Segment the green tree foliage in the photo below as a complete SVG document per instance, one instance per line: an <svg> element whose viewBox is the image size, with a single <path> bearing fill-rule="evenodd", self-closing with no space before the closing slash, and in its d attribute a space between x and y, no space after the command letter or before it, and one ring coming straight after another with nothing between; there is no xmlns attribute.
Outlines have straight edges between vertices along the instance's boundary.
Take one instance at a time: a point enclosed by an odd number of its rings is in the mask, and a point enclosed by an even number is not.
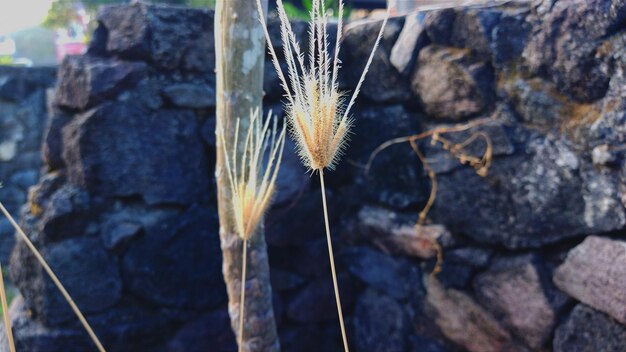
<svg viewBox="0 0 626 352"><path fill-rule="evenodd" d="M97 13L97 9L102 5L120 3L126 3L130 0L55 0L52 5L45 20L44 19L43 25L50 28L64 28L76 18L76 12L78 5L82 4L87 12L93 16ZM153 3L161 3L177 5L182 5L196 7L214 7L216 0L152 0Z"/></svg>

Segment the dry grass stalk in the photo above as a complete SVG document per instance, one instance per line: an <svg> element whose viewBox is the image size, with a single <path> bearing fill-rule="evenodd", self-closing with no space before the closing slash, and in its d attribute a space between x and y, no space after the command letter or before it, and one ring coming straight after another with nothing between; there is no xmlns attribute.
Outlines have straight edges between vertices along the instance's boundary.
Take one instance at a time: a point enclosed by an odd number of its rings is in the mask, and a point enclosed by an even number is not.
<svg viewBox="0 0 626 352"><path fill-rule="evenodd" d="M298 147L299 154L304 164L312 171L318 171L320 178L326 234L332 275L344 349L349 350L343 317L332 248L324 183L324 168L333 169L346 146L352 123L349 113L357 97L382 36L389 14L385 17L370 55L355 89L344 109L345 97L338 89L338 75L340 64L339 56L341 38L343 29L343 1L339 1L337 17L337 32L332 60L328 41L327 26L329 17L324 6L324 1L314 0L310 15L309 34L308 65L292 29L283 5L282 0L277 0L277 4L284 55L288 67L287 78L283 73L266 27L264 27L265 34L272 60L287 98L286 112L290 125L290 131ZM261 3L257 0L261 23L265 24Z"/></svg>
<svg viewBox="0 0 626 352"><path fill-rule="evenodd" d="M485 132L477 132L472 134L466 139L459 143L455 143L442 136L451 133L456 133L465 131L494 120L491 118L476 119L466 124L461 124L449 127L441 127L430 130L414 135L392 139L382 144L372 152L365 168L365 173L368 174L374 160L378 154L393 145L408 142L424 167L431 182L431 191L426 204L419 214L419 217L415 227L418 232L426 222L428 212L432 207L436 198L438 185L436 175L429 161L420 150L417 142L429 138L431 145L435 145L440 144L442 148L447 151L462 164L471 166L479 176L483 177L487 176L488 170L491 165L493 149L490 137ZM435 275L440 272L443 259L443 255L441 247L436 239L432 239L432 243L437 252L437 261L430 275ZM485 150L481 156L470 155L465 149L479 139L483 140L485 144Z"/></svg>
<svg viewBox="0 0 626 352"><path fill-rule="evenodd" d="M247 241L253 235L270 203L273 194L283 152L286 132L284 124L282 130L277 136L276 119L273 119L273 125L270 131L271 112L262 124L258 110L251 114L250 123L244 144L243 154L238 159L237 150L239 127L239 119L236 124L234 146L227 146L223 129L219 129L219 137L223 152L233 201L233 212L237 230L243 242L242 270L240 304L239 325L239 352L243 351L245 300L245 290L247 258Z"/></svg>
<svg viewBox="0 0 626 352"><path fill-rule="evenodd" d="M5 287L2 270L2 266L0 264L0 299L3 312L3 316L6 333L10 352L15 352L15 347L12 330L8 308L6 292Z"/></svg>
<svg viewBox="0 0 626 352"><path fill-rule="evenodd" d="M25 233L0 201L0 211L4 214L16 231L19 236L26 244L32 253L42 266L59 290L74 312L96 346L100 352L107 352L96 335L84 316L75 303L56 275L47 263L41 254L36 248ZM6 310L4 314L9 314ZM8 327L6 331L10 331Z"/></svg>

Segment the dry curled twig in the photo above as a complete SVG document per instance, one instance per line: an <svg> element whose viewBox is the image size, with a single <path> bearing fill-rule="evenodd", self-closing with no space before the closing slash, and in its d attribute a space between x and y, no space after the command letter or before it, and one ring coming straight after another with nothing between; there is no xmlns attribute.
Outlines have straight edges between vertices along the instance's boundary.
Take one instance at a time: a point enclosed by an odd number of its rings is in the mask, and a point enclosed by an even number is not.
<svg viewBox="0 0 626 352"><path fill-rule="evenodd" d="M443 150L447 151L462 164L471 166L479 176L485 177L492 162L493 146L490 137L484 132L480 131L473 133L466 139L458 143L444 137L446 134L464 132L493 120L492 118L483 118L474 120L465 124L461 124L452 126L440 127L417 134L409 136L394 138L383 143L372 152L365 167L365 174L368 175L374 160L382 151L394 145L404 143L408 143L422 164L431 182L431 191L428 199L425 205L419 214L418 220L415 226L418 237L420 237L421 228L426 222L428 213L432 207L436 198L438 186L436 174L432 166L432 161L427 159L419 147L418 142L430 138L430 144L434 146L439 144ZM435 275L441 271L441 266L443 259L442 249L437 240L433 238L429 238L437 253L437 261L430 275ZM467 151L467 148L478 140L484 141L485 147L483 154L479 156L473 155Z"/></svg>

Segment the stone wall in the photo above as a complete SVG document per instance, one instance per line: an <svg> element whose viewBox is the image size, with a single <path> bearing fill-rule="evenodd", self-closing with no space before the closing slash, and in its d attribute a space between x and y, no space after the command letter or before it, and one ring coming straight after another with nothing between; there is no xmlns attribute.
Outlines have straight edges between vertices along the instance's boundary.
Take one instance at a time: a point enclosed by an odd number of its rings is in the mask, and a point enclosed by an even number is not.
<svg viewBox="0 0 626 352"><path fill-rule="evenodd" d="M17 215L20 209L26 202L28 188L37 183L42 164L40 151L43 133L47 119L46 108L46 90L54 85L56 70L52 68L25 68L0 66L0 182L3 186L0 190L0 199L11 213ZM14 244L13 229L7 220L3 218L0 222L0 260L3 264L7 263L10 252Z"/></svg>
<svg viewBox="0 0 626 352"><path fill-rule="evenodd" d="M340 286L350 341L355 351L621 351L626 344L626 329L625 176L626 103L624 63L626 1L545 1L499 8L446 10L391 20L354 112L356 127L349 148L337 170L328 174L329 201ZM47 171L32 190L22 216L22 224L56 270L110 351L228 351L236 349L229 323L221 269L213 174L215 152L213 12L135 4L107 8L100 13L99 25L87 55L69 58L62 64L43 148ZM319 184L305 172L290 144L281 169L278 195L266 221L276 317L283 351L340 351L340 338L326 253ZM13 250L10 273L22 294L11 306L19 350L84 351L92 348L83 330L23 245ZM437 197L424 226L414 227L432 186L426 171L408 144L394 145L378 155L367 174L364 167L375 147L390 139L467 121L472 128L418 142L438 182ZM350 24L342 44L343 89L354 87L381 22ZM486 176L450 157L456 145L477 132L489 137L494 158ZM281 90L268 63L265 84L267 109L281 110ZM441 271L433 276L438 246L443 249ZM465 149L478 155L486 145L479 140ZM305 38L306 26L297 22L293 27ZM277 45L279 36L274 20L270 25ZM442 148L442 137L451 142L450 151Z"/></svg>

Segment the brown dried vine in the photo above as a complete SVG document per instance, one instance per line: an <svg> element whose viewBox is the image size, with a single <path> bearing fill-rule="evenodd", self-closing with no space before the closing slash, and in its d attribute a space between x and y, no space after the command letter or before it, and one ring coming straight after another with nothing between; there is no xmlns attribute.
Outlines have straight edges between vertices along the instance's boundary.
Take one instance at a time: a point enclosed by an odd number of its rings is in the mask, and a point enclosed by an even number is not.
<svg viewBox="0 0 626 352"><path fill-rule="evenodd" d="M434 146L439 144L443 150L447 151L462 164L471 166L479 176L483 177L487 176L488 170L491 165L493 150L492 142L489 135L481 131L473 133L459 144L442 136L446 134L464 132L493 120L493 118L482 118L463 124L436 128L414 135L395 138L384 142L371 153L365 168L365 173L367 175L376 156L386 149L394 145L402 143L408 143L422 164L431 182L431 191L426 204L419 214L418 220L415 226L417 237L425 238L431 242L437 253L437 261L431 273L433 276L440 272L443 259L443 251L436 239L421 235L421 227L427 222L427 216L435 201L438 187L436 174L431 165L431 161L427 159L419 147L418 142L430 138L430 144ZM478 156L469 153L466 148L478 140L483 140L485 144L485 149L482 155Z"/></svg>

